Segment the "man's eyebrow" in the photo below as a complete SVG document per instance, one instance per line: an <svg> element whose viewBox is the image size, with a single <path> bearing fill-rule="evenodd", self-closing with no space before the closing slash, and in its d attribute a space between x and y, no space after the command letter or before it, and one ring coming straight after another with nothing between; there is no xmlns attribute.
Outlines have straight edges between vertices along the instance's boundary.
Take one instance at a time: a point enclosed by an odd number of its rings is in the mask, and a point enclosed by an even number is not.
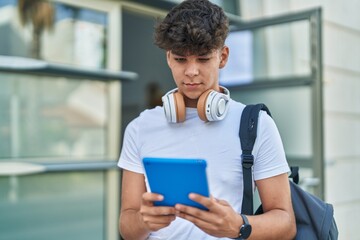
<svg viewBox="0 0 360 240"><path fill-rule="evenodd" d="M189 56L194 55L201 57L209 57L207 56L211 55L212 51L205 52L199 53L183 54L185 53L181 52L172 51L170 52L174 55L176 55L180 57L185 57Z"/></svg>
<svg viewBox="0 0 360 240"><path fill-rule="evenodd" d="M198 56L204 57L202 56L208 56L212 54L214 52L212 51L206 51L208 52L203 52L198 54Z"/></svg>

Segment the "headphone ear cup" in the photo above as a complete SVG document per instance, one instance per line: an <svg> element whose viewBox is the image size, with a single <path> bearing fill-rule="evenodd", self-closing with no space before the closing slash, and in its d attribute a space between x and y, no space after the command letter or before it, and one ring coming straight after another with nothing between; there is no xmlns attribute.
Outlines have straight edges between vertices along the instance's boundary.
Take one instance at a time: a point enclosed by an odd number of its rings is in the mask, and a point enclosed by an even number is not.
<svg viewBox="0 0 360 240"><path fill-rule="evenodd" d="M174 89L169 92L162 97L163 107L165 115L166 118L168 122L172 123L176 123L185 121L186 111L185 104L183 96L179 93L178 94L177 89Z"/></svg>
<svg viewBox="0 0 360 240"><path fill-rule="evenodd" d="M183 95L178 92L174 92L176 93L173 93L175 107L176 115L176 121L177 123L184 122L186 117L186 109L184 100Z"/></svg>
<svg viewBox="0 0 360 240"><path fill-rule="evenodd" d="M226 115L229 107L228 102L230 98L228 90L222 87L221 87L225 93L221 93L214 90L210 89L206 91L200 96L198 101L197 108L198 114L200 119L204 121L218 121L223 119Z"/></svg>
<svg viewBox="0 0 360 240"><path fill-rule="evenodd" d="M202 94L199 98L198 100L197 107L198 114L200 119L204 121L209 121L206 116L206 105L207 99L212 90L211 88L203 93Z"/></svg>

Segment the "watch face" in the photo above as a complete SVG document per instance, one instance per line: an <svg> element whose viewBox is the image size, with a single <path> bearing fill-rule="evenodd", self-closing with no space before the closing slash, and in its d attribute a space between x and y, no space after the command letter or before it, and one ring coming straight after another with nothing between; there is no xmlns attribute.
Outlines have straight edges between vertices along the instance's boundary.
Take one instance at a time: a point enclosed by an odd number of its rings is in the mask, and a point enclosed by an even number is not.
<svg viewBox="0 0 360 240"><path fill-rule="evenodd" d="M251 233L252 228L251 225L247 224L246 224L242 226L240 231L241 235L241 237L245 239L249 237Z"/></svg>

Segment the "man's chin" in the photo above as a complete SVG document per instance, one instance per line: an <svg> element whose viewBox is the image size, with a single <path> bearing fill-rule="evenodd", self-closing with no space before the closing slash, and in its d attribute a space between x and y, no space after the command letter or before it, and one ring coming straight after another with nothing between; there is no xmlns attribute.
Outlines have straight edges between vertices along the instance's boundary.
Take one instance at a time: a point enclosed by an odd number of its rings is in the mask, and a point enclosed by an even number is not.
<svg viewBox="0 0 360 240"><path fill-rule="evenodd" d="M193 92L191 93L187 93L183 94L184 98L189 99L187 100L193 101L198 100L202 93L201 92L197 93Z"/></svg>

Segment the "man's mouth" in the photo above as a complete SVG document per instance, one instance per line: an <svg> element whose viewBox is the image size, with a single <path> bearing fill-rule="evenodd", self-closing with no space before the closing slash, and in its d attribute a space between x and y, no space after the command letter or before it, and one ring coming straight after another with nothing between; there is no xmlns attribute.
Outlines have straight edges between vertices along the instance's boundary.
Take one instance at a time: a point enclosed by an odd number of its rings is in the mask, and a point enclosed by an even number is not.
<svg viewBox="0 0 360 240"><path fill-rule="evenodd" d="M200 83L185 83L186 86L195 86L200 85Z"/></svg>

